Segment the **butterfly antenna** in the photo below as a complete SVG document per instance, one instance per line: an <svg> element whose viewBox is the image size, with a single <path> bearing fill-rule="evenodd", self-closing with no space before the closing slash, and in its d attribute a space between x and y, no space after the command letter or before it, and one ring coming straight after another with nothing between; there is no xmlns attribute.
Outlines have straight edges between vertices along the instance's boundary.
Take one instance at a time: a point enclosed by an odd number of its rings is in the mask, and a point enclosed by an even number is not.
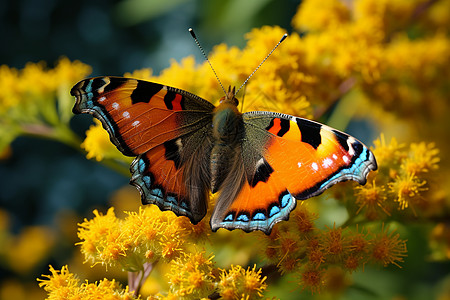
<svg viewBox="0 0 450 300"><path fill-rule="evenodd" d="M206 61L207 61L211 68L213 72L221 87L225 94L227 94L216 72L206 54L199 42L192 28L190 28L188 29L195 42L199 48Z"/></svg>
<svg viewBox="0 0 450 300"><path fill-rule="evenodd" d="M235 95L241 90L243 86L245 86L248 81L261 66L271 55L275 50L287 37L288 36L287 33L285 33L280 40L274 47L261 62L255 69L247 78L239 88L236 92Z"/></svg>

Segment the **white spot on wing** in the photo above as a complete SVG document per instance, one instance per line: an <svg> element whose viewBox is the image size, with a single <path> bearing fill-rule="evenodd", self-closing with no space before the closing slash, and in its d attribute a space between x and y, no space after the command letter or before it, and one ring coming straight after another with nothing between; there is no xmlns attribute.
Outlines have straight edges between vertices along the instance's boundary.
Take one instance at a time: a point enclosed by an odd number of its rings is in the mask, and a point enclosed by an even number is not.
<svg viewBox="0 0 450 300"><path fill-rule="evenodd" d="M130 116L130 115L128 111L124 111L122 115L123 115L124 118L129 118Z"/></svg>
<svg viewBox="0 0 450 300"><path fill-rule="evenodd" d="M323 161L322 165L325 169L326 168L330 167L333 163L333 161L329 158L325 158Z"/></svg>
<svg viewBox="0 0 450 300"><path fill-rule="evenodd" d="M350 161L349 157L345 155L342 157L345 163L348 164Z"/></svg>
<svg viewBox="0 0 450 300"><path fill-rule="evenodd" d="M258 169L259 166L264 164L264 160L265 159L261 158L257 161L256 165L256 169Z"/></svg>
<svg viewBox="0 0 450 300"><path fill-rule="evenodd" d="M181 138L178 138L175 142L175 143L178 147L180 150L183 146Z"/></svg>
<svg viewBox="0 0 450 300"><path fill-rule="evenodd" d="M133 126L135 127L140 124L140 122L136 120L136 121L133 122L132 125Z"/></svg>
<svg viewBox="0 0 450 300"><path fill-rule="evenodd" d="M113 109L118 109L119 108L119 104L116 102L115 101L112 105Z"/></svg>
<svg viewBox="0 0 450 300"><path fill-rule="evenodd" d="M99 98L98 101L98 102L102 102L106 100L106 97L103 96Z"/></svg>
<svg viewBox="0 0 450 300"><path fill-rule="evenodd" d="M356 142L354 138L353 137L349 137L347 140L347 142L349 149L348 153L352 156L356 155L355 154L355 152L352 146L352 144Z"/></svg>
<svg viewBox="0 0 450 300"><path fill-rule="evenodd" d="M297 164L299 168L303 165L301 164L303 163L299 162Z"/></svg>
<svg viewBox="0 0 450 300"><path fill-rule="evenodd" d="M334 156L332 156L334 160L337 160L338 158L339 157L335 154L332 155Z"/></svg>
<svg viewBox="0 0 450 300"><path fill-rule="evenodd" d="M318 167L317 163L313 162L311 165L312 168L316 171L318 171L319 167Z"/></svg>

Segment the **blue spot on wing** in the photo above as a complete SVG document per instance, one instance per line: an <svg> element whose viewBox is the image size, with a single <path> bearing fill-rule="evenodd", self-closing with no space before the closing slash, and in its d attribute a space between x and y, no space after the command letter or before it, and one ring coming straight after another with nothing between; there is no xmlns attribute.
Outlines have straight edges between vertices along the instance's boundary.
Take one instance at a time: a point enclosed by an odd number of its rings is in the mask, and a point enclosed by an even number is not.
<svg viewBox="0 0 450 300"><path fill-rule="evenodd" d="M269 217L272 217L279 213L281 211L279 207L275 205L271 207L269 211Z"/></svg>
<svg viewBox="0 0 450 300"><path fill-rule="evenodd" d="M153 196L158 198L163 199L163 193L161 189L159 188L154 188L156 189L152 189L150 193Z"/></svg>
<svg viewBox="0 0 450 300"><path fill-rule="evenodd" d="M278 202L275 202L269 207L268 211L256 211L251 214L244 212L237 213L234 211L229 212L224 219L220 222L221 227L229 229L239 228L245 231L260 230L269 235L272 226L279 220L287 220L290 212L295 208L296 202L290 193L287 190L279 194ZM249 215L253 215L250 220Z"/></svg>
<svg viewBox="0 0 450 300"><path fill-rule="evenodd" d="M257 215L256 213L252 219L254 221L262 221L266 220L266 216L262 213L257 213Z"/></svg>
<svg viewBox="0 0 450 300"><path fill-rule="evenodd" d="M290 193L287 193L281 196L281 207L284 208L287 206L288 206L289 202L292 201L292 197Z"/></svg>
<svg viewBox="0 0 450 300"><path fill-rule="evenodd" d="M241 214L235 219L238 221L246 222L250 221L248 216L245 214Z"/></svg>
<svg viewBox="0 0 450 300"><path fill-rule="evenodd" d="M231 222L232 222L234 218L232 213L228 214L224 219L224 221Z"/></svg>
<svg viewBox="0 0 450 300"><path fill-rule="evenodd" d="M150 176L146 175L144 176L142 176L142 180L144 183L146 187L150 189L151 185L151 180Z"/></svg>

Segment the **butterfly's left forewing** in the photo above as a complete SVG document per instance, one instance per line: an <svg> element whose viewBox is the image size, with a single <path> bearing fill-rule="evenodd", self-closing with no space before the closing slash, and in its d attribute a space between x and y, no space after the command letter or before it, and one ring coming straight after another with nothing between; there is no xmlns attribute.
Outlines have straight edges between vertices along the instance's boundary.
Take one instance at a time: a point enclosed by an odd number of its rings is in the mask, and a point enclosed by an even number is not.
<svg viewBox="0 0 450 300"><path fill-rule="evenodd" d="M121 77L98 77L81 81L72 88L71 94L76 96L76 103L73 109L74 113L90 113L100 120L110 136L111 140L124 155L137 156L131 166L132 177L131 183L140 189L143 204L155 203L163 210L171 210L178 215L188 216L194 224L200 221L206 213L206 206L209 193L209 160L211 148L211 122L214 105L190 93L156 83Z"/></svg>
<svg viewBox="0 0 450 300"><path fill-rule="evenodd" d="M308 120L284 114L257 111L244 114L245 134L242 145L242 161L244 165L246 179L233 202L228 199L219 199L211 221L212 229L216 230L220 227L231 229L238 228L248 231L259 230L269 233L274 224L289 217L289 213L295 208L296 203L295 199L303 200L321 193L339 181L352 180L365 184L368 173L377 169L376 161L371 151L359 141L348 135L324 125Z"/></svg>

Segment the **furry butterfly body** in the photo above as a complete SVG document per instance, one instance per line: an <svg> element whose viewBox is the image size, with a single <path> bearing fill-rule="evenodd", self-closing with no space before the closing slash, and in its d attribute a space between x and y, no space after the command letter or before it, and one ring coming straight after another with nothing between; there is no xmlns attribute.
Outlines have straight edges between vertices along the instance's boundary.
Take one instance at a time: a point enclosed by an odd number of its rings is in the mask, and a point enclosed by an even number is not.
<svg viewBox="0 0 450 300"><path fill-rule="evenodd" d="M109 134L112 141L123 154L136 157L131 166L131 183L139 189L143 204L157 204L161 210L170 210L180 216L187 216L195 225L206 215L210 192L219 194L210 221L213 232L220 228L233 229L237 228L247 231L260 230L269 234L274 224L289 217L289 213L296 207L296 199L303 200L319 194L337 182L351 180L364 184L369 171L378 169L375 158L369 149L353 137L324 125L305 119L279 113L257 111L242 113L238 111L234 90L229 90L216 107L206 100L185 91L151 82L119 77L98 77L81 81L72 88L71 94L76 97L73 113L89 113L99 119Z"/></svg>

